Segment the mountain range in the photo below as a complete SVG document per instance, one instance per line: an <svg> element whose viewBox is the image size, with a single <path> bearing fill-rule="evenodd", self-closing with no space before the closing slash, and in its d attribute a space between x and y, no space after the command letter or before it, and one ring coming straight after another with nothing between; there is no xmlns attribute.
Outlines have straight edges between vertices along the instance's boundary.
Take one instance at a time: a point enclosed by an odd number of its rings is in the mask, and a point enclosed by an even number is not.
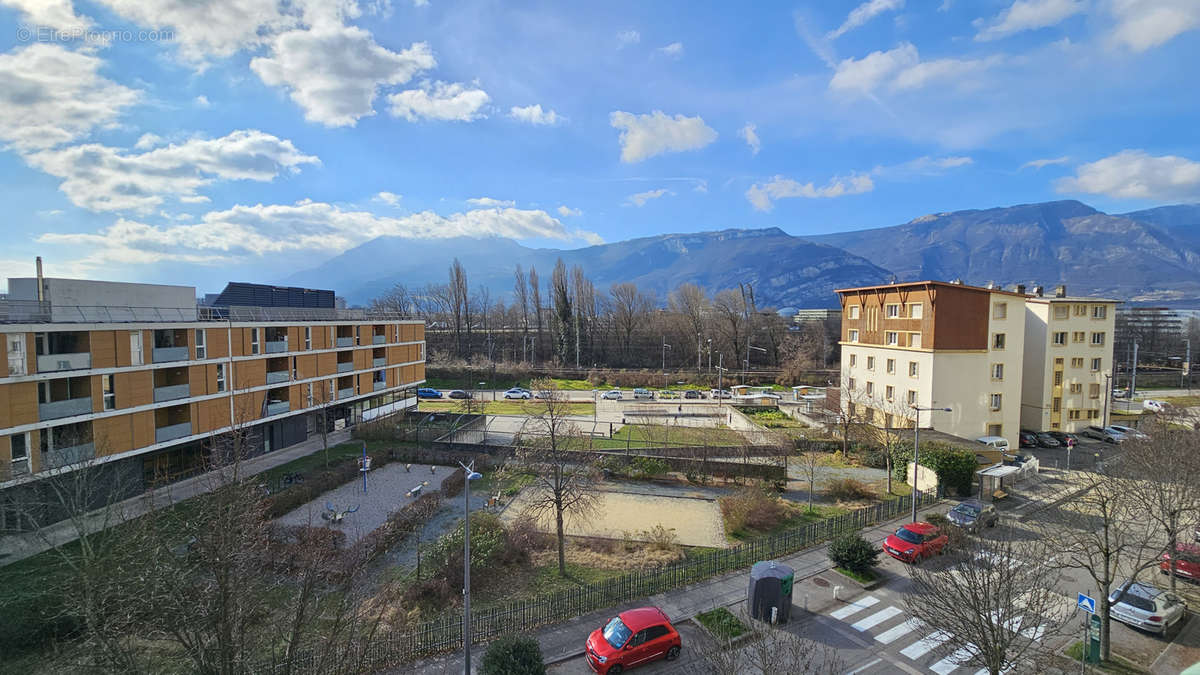
<svg viewBox="0 0 1200 675"><path fill-rule="evenodd" d="M570 250L530 248L508 239L458 237L438 240L379 237L280 282L296 285L331 287L353 304L368 302L398 283L418 287L445 280L453 258L459 258L473 287L487 287L496 297L511 294L515 265L535 269L547 280L558 257L570 268L578 264L601 291L613 283L630 281L661 298L678 285L690 281L712 292L746 283L753 284L760 307L837 307L836 288L923 279L960 280L970 284L1067 285L1071 294L1096 294L1139 303L1200 306L1200 205L1167 206L1122 214L1108 215L1078 201L1057 201L998 208L929 214L895 226L805 237L791 236L779 228L726 230L685 234L665 234Z"/></svg>

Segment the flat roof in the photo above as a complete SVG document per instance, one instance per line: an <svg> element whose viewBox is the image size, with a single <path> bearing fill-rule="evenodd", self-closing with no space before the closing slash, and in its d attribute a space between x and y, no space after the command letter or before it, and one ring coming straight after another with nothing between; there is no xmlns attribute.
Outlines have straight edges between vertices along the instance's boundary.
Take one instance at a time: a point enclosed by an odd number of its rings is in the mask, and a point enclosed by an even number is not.
<svg viewBox="0 0 1200 675"><path fill-rule="evenodd" d="M1010 465L996 465L976 472L980 475L996 477L1003 477L1019 472L1021 467Z"/></svg>
<svg viewBox="0 0 1200 675"><path fill-rule="evenodd" d="M1078 302L1095 303L1109 303L1118 304L1125 301L1120 300L1105 298L1085 296L1066 296L1062 297L1048 296L1035 296L1027 296L1028 301L1043 302L1057 302L1074 303Z"/></svg>
<svg viewBox="0 0 1200 675"><path fill-rule="evenodd" d="M1008 291L1001 288L989 288L965 284L931 280L902 282L869 286L835 289L836 294L886 289L895 289L909 287L935 286L1003 294L1020 297L1030 297L1014 291Z"/></svg>

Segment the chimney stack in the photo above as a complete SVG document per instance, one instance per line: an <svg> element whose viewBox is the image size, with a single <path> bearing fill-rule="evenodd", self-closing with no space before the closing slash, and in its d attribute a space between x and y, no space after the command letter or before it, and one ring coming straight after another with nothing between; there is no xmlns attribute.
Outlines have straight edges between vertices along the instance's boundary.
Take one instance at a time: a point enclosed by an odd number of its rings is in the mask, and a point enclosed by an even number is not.
<svg viewBox="0 0 1200 675"><path fill-rule="evenodd" d="M1066 289L1065 285L1059 285L1055 287L1055 298L1066 298Z"/></svg>
<svg viewBox="0 0 1200 675"><path fill-rule="evenodd" d="M44 281L42 260L40 256L37 256L35 260L36 267L37 287L37 298L38 302L44 302Z"/></svg>
<svg viewBox="0 0 1200 675"><path fill-rule="evenodd" d="M996 285L993 281L989 281L986 286L987 289L991 290L995 289Z"/></svg>
<svg viewBox="0 0 1200 675"><path fill-rule="evenodd" d="M1017 284L1015 288L1017 294L1025 295L1026 291L1026 286L1023 284Z"/></svg>
<svg viewBox="0 0 1200 675"><path fill-rule="evenodd" d="M1033 287L1033 293L1038 297L1043 297L1044 293L1044 289L1042 285L1038 285Z"/></svg>

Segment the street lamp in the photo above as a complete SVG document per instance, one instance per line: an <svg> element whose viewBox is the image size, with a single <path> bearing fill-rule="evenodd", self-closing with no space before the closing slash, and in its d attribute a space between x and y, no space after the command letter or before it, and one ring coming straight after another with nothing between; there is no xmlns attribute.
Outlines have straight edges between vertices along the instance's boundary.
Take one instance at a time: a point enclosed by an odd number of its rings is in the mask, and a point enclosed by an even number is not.
<svg viewBox="0 0 1200 675"><path fill-rule="evenodd" d="M711 374L712 368L711 358L712 349L712 341L711 337L706 339L707 344L708 366L708 374L712 375Z"/></svg>
<svg viewBox="0 0 1200 675"><path fill-rule="evenodd" d="M481 381L477 386L480 394L479 398L481 407L484 401L485 392L486 394L485 387L486 383Z"/></svg>
<svg viewBox="0 0 1200 675"><path fill-rule="evenodd" d="M742 383L744 386L749 366L749 362L750 350L756 350L767 354L767 350L763 348L753 346L748 343L747 348L747 356L744 362L745 368L742 375Z"/></svg>
<svg viewBox="0 0 1200 675"><path fill-rule="evenodd" d="M925 411L937 411L950 412L953 410L948 407L921 407L915 404L910 407L915 412L914 435L914 452L913 459L914 469L913 469L911 517L914 524L917 520L917 504L919 493L917 486L917 472L919 465L919 424L920 412Z"/></svg>
<svg viewBox="0 0 1200 675"><path fill-rule="evenodd" d="M481 474L473 470L474 461L469 465L465 465L459 462L464 471L464 600L463 639L465 654L465 675L471 675L471 621L470 598L470 546L469 513L470 482L482 478Z"/></svg>
<svg viewBox="0 0 1200 675"><path fill-rule="evenodd" d="M665 361L665 354L666 350L672 348L669 344L665 343L665 335L662 338L662 369L663 385L663 389L666 389L667 384L666 384Z"/></svg>

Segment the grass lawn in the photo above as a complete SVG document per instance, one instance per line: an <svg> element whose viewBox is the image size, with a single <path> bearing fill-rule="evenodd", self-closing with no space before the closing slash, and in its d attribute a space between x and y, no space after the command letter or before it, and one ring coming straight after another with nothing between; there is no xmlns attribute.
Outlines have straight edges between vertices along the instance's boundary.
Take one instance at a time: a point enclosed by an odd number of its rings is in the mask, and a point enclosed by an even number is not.
<svg viewBox="0 0 1200 675"><path fill-rule="evenodd" d="M731 639L746 633L749 629L740 619L723 607L720 607L697 615L696 619L715 636L722 639Z"/></svg>
<svg viewBox="0 0 1200 675"><path fill-rule="evenodd" d="M324 450L318 450L311 454L272 468L259 474L263 479L270 480L278 479L288 473L299 473L307 475L324 470L326 465L325 454ZM354 440L331 446L328 451L329 463L331 467L339 462L356 459L362 457L362 441ZM367 449L369 453L381 451L399 445L413 445L394 441L367 441Z"/></svg>
<svg viewBox="0 0 1200 675"><path fill-rule="evenodd" d="M1200 395L1194 396L1187 396L1163 398L1161 400L1173 406L1180 407L1185 407L1200 406Z"/></svg>
<svg viewBox="0 0 1200 675"><path fill-rule="evenodd" d="M596 439L595 444L597 448L610 449L623 449L627 447L634 448L660 446L664 444L670 445L713 446L739 446L746 441L737 431L720 428L681 427L663 425L645 425L627 424L616 431L611 439Z"/></svg>
<svg viewBox="0 0 1200 675"><path fill-rule="evenodd" d="M1091 667L1107 673L1114 673L1122 675L1144 675L1148 671L1133 665L1114 655L1113 659L1109 661L1096 664L1091 664ZM1082 661L1084 647L1082 641L1076 641L1066 650L1066 655L1073 660L1077 662Z"/></svg>
<svg viewBox="0 0 1200 675"><path fill-rule="evenodd" d="M726 533L730 539L740 542L747 541L804 525L831 517L848 513L848 509L833 505L814 504L812 512L808 510L807 503L802 504L781 500L788 510L786 517L780 520L775 526L763 530L747 528L731 530L726 522Z"/></svg>
<svg viewBox="0 0 1200 675"><path fill-rule="evenodd" d="M502 399L495 401L484 401L481 408L476 408L484 414L501 415L537 414L538 402L534 400ZM421 412L460 412L464 405L458 401L421 400L418 405ZM595 406L590 402L568 402L569 414L574 415L593 415Z"/></svg>
<svg viewBox="0 0 1200 675"><path fill-rule="evenodd" d="M874 582L876 578L875 574L869 570L865 572L855 572L855 571L839 567L833 568L839 573L840 573L863 584L868 584Z"/></svg>

